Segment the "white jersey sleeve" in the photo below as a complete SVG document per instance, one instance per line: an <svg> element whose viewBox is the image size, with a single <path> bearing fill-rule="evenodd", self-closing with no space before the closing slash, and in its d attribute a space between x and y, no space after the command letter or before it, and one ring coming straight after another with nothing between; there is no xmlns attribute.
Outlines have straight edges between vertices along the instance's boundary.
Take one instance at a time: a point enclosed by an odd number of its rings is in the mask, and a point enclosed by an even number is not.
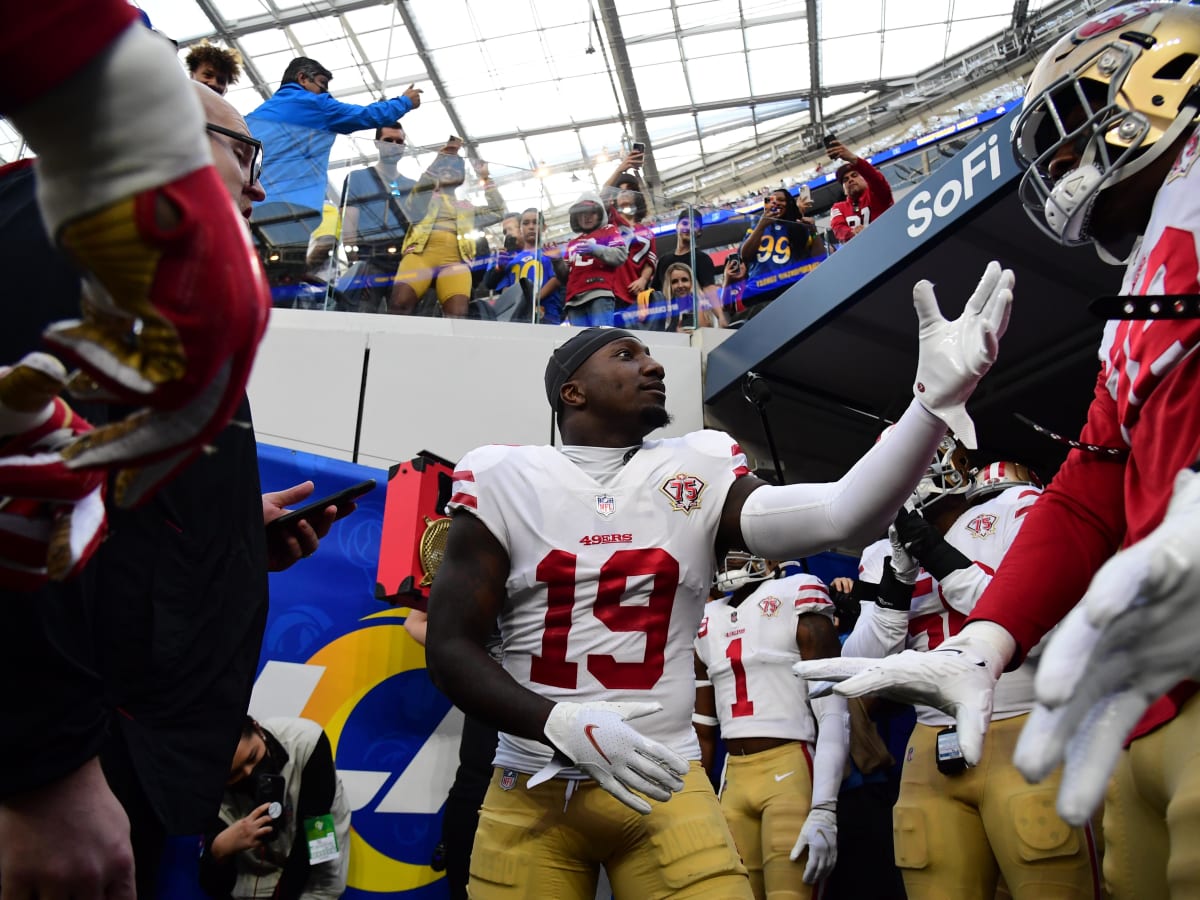
<svg viewBox="0 0 1200 900"><path fill-rule="evenodd" d="M842 655L848 657L882 658L904 649L909 627L909 614L904 611L881 608L876 603L868 601L861 604L859 617L843 645ZM876 584L880 582L886 559L890 552L890 542L885 539L868 546L864 550L859 563L860 580Z"/></svg>
<svg viewBox="0 0 1200 900"><path fill-rule="evenodd" d="M661 712L636 721L637 730L687 758L699 759L699 747L690 721L695 698L692 645L715 566L715 540L726 495L735 480L748 472L745 457L727 434L707 431L644 444L610 483L601 485L554 448L490 446L471 451L457 466L449 509L471 512L487 527L508 554L510 565L500 623L504 669L519 683L553 701L651 701L663 704ZM533 774L551 758L548 745L502 733L496 757L499 766ZM561 777L583 777L572 768Z"/></svg>

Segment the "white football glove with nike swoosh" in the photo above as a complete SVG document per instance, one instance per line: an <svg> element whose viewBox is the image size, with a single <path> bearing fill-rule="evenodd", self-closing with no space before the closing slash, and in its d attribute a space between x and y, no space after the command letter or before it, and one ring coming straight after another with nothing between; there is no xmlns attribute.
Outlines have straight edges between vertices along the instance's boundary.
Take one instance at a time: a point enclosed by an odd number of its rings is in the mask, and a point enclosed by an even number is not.
<svg viewBox="0 0 1200 900"><path fill-rule="evenodd" d="M685 786L682 778L689 770L689 763L665 746L638 733L625 722L659 712L663 707L658 703L618 702L598 702L585 703L559 702L553 707L544 728L546 739L557 751L548 764L528 781L528 788L536 787L572 764L576 766L622 803L642 814L650 813L651 805L632 791L636 791L663 803Z"/></svg>
<svg viewBox="0 0 1200 900"><path fill-rule="evenodd" d="M793 665L793 673L807 680L840 682L834 689L836 694L847 697L877 695L901 702L929 705L955 717L961 750L968 765L977 765L982 754L984 736L990 723L995 685L1006 664L1015 651L1015 641L1000 625L987 621L975 621L930 652L908 650L882 659L847 657L801 661Z"/></svg>

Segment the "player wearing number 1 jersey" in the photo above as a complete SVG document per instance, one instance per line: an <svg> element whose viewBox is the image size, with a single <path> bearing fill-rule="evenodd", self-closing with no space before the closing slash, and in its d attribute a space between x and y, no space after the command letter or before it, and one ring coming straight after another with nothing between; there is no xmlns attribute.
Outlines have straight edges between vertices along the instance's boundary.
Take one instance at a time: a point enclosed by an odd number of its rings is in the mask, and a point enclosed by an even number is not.
<svg viewBox="0 0 1200 900"><path fill-rule="evenodd" d="M695 721L706 767L711 768L718 727L729 754L720 795L721 807L750 877L756 900L807 900L837 863L837 798L847 759L848 711L843 699L833 696L808 701L806 685L792 674L791 665L802 658L837 656L840 649L833 620L834 610L824 583L806 573L778 578L781 568L752 557L736 559L730 552L716 585L734 591L730 596L708 603L694 644L697 687Z"/></svg>
<svg viewBox="0 0 1200 900"><path fill-rule="evenodd" d="M546 394L558 419L564 447L483 447L464 456L456 471L446 552L431 597L427 649L430 674L457 706L504 732L472 855L470 891L473 898L592 898L602 864L619 899L751 896L749 884L699 759L699 746L690 722L694 696L691 646L718 553L735 544L768 558L790 558L876 532L915 485L949 420L957 430L972 430L963 403L991 362L1011 304L1011 276L992 263L959 320L944 321L927 282L914 293L921 331L917 394L886 445L873 448L837 483L769 486L750 475L732 438L716 431L648 442L649 433L668 423L664 370L632 333L618 329L584 329L554 352L546 369ZM483 649L498 618L502 637L502 668Z"/></svg>

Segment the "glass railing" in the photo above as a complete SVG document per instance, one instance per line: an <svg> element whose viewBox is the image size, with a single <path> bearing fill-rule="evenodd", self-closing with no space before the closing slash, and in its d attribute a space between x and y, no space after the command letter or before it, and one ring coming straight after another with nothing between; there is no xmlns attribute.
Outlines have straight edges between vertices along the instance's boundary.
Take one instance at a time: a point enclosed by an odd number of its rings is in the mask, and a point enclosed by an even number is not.
<svg viewBox="0 0 1200 900"><path fill-rule="evenodd" d="M379 136L330 136L288 128L281 151L271 152L278 135L267 137L262 181L268 197L255 206L250 225L279 307L381 314L461 317L549 324L582 320L581 309L603 294L614 294L611 322L635 329L670 330L734 326L786 294L787 302L804 302L804 292L789 290L879 213L853 210L839 222L833 206L846 198L836 175L840 162L826 159L798 179L738 196L666 196L644 183L641 167L598 159L588 169L575 162L531 167L508 160L475 160L460 140L420 148L396 143L401 133L387 129ZM879 154L879 169L899 193L923 179L945 156L931 144L902 155ZM601 215L588 217L588 197ZM871 148L850 148L865 158Z"/></svg>

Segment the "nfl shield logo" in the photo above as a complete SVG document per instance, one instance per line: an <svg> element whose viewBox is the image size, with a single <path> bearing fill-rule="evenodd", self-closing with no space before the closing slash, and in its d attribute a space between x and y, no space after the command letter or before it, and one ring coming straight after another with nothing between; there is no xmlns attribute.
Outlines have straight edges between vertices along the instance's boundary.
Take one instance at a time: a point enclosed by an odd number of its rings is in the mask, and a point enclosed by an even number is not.
<svg viewBox="0 0 1200 900"><path fill-rule="evenodd" d="M598 514L604 517L609 517L615 513L615 502L614 497L607 495L600 495L596 497L596 510Z"/></svg>
<svg viewBox="0 0 1200 900"><path fill-rule="evenodd" d="M516 770L506 769L502 771L502 776L500 780L500 788L505 791L510 791L515 787L517 780L517 774Z"/></svg>

